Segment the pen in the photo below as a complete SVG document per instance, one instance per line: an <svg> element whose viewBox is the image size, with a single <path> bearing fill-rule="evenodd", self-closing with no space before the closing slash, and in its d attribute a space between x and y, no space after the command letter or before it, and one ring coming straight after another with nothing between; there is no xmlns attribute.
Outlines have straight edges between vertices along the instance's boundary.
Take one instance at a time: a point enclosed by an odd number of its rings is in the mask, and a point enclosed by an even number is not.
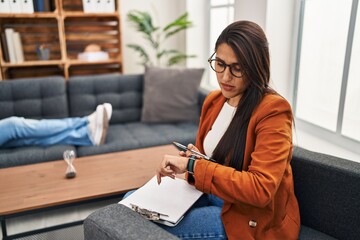
<svg viewBox="0 0 360 240"><path fill-rule="evenodd" d="M191 149L189 149L185 146L179 143L175 142L173 142L174 145L179 148L186 151L189 151L197 155L202 157L203 158L207 160L209 160L213 162L216 162L216 160L212 159L209 157L203 154Z"/></svg>

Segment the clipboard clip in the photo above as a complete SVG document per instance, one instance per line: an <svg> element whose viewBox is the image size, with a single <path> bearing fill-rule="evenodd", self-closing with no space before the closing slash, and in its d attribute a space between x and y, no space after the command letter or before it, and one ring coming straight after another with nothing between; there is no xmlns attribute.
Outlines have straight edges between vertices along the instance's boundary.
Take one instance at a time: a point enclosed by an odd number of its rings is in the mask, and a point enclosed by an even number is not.
<svg viewBox="0 0 360 240"><path fill-rule="evenodd" d="M149 220L156 221L160 220L161 215L162 216L169 217L168 215L156 212L156 211L149 210L130 203L132 210L138 213L142 216Z"/></svg>

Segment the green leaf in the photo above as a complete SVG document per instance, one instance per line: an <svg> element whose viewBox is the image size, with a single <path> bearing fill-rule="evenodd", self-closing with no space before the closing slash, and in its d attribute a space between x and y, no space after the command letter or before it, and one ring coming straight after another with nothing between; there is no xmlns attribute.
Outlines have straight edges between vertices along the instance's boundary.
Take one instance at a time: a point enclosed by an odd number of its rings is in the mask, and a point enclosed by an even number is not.
<svg viewBox="0 0 360 240"><path fill-rule="evenodd" d="M148 13L135 10L132 11L131 11L127 14L128 20L132 23L133 23L137 30L138 31L144 34L144 38L148 40L153 48L158 48L159 44L154 38L153 35L157 30L158 32L159 27L157 27L153 26L151 17Z"/></svg>
<svg viewBox="0 0 360 240"><path fill-rule="evenodd" d="M131 11L127 14L127 16L129 21L133 23L139 32L142 32L146 34L147 35L151 35L151 34L159 29L159 27L157 27L153 26L151 17L147 12L143 12L135 10Z"/></svg>
<svg viewBox="0 0 360 240"><path fill-rule="evenodd" d="M140 46L136 44L129 44L126 46L134 50L139 53L140 57L144 60L140 63L143 65L151 63L149 56L145 50Z"/></svg>
<svg viewBox="0 0 360 240"><path fill-rule="evenodd" d="M165 34L165 39L177 33L190 27L192 27L192 22L187 19L188 17L188 13L185 13L175 20L166 26L163 30L163 31Z"/></svg>
<svg viewBox="0 0 360 240"><path fill-rule="evenodd" d="M192 23L187 20L188 14L187 12L185 13L175 20L167 25L167 26L164 27L163 31L166 31L173 27L180 26L188 24L192 25L190 24Z"/></svg>
<svg viewBox="0 0 360 240"><path fill-rule="evenodd" d="M131 10L127 15L128 21L133 24L136 28L138 32L142 33L145 40L149 42L152 49L155 54L154 60L156 60L156 64L160 65L164 58L168 61L168 66L174 65L183 61L190 57L196 57L193 55L186 55L176 50L170 49L162 49L161 46L165 40L169 37L174 35L181 31L193 26L192 25L192 22L188 20L188 13L185 13L167 25L163 28L155 27L152 22L152 19L149 13L136 10ZM142 64L152 64L148 54L146 52L140 45L136 44L128 44L127 46L133 49L140 54L142 60Z"/></svg>
<svg viewBox="0 0 360 240"><path fill-rule="evenodd" d="M179 51L175 50L164 50L160 52L159 52L156 57L158 58L156 59L160 59L163 55L164 56L175 53L179 53Z"/></svg>
<svg viewBox="0 0 360 240"><path fill-rule="evenodd" d="M177 64L184 61L188 58L193 58L197 56L193 55L179 54L178 54L174 55L173 57L169 58L167 65L170 66Z"/></svg>
<svg viewBox="0 0 360 240"><path fill-rule="evenodd" d="M188 28L188 26L181 26L177 28L170 32L169 32L165 35L165 39L179 32Z"/></svg>

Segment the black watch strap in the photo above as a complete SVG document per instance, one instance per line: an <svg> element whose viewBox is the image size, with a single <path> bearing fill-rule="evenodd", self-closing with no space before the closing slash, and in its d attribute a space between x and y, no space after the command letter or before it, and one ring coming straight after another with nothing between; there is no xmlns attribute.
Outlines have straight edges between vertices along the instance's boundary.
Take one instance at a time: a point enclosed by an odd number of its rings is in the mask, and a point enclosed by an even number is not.
<svg viewBox="0 0 360 240"><path fill-rule="evenodd" d="M197 159L195 155L190 155L189 160L187 166L187 170L190 174L194 174L194 167L196 159Z"/></svg>

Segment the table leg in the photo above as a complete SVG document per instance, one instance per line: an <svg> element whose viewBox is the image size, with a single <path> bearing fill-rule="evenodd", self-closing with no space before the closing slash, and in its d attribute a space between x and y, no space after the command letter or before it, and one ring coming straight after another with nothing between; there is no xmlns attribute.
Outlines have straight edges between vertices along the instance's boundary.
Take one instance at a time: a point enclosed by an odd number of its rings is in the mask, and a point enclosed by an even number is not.
<svg viewBox="0 0 360 240"><path fill-rule="evenodd" d="M6 239L7 235L6 223L6 219L5 218L1 218L1 222L2 234L3 239Z"/></svg>

